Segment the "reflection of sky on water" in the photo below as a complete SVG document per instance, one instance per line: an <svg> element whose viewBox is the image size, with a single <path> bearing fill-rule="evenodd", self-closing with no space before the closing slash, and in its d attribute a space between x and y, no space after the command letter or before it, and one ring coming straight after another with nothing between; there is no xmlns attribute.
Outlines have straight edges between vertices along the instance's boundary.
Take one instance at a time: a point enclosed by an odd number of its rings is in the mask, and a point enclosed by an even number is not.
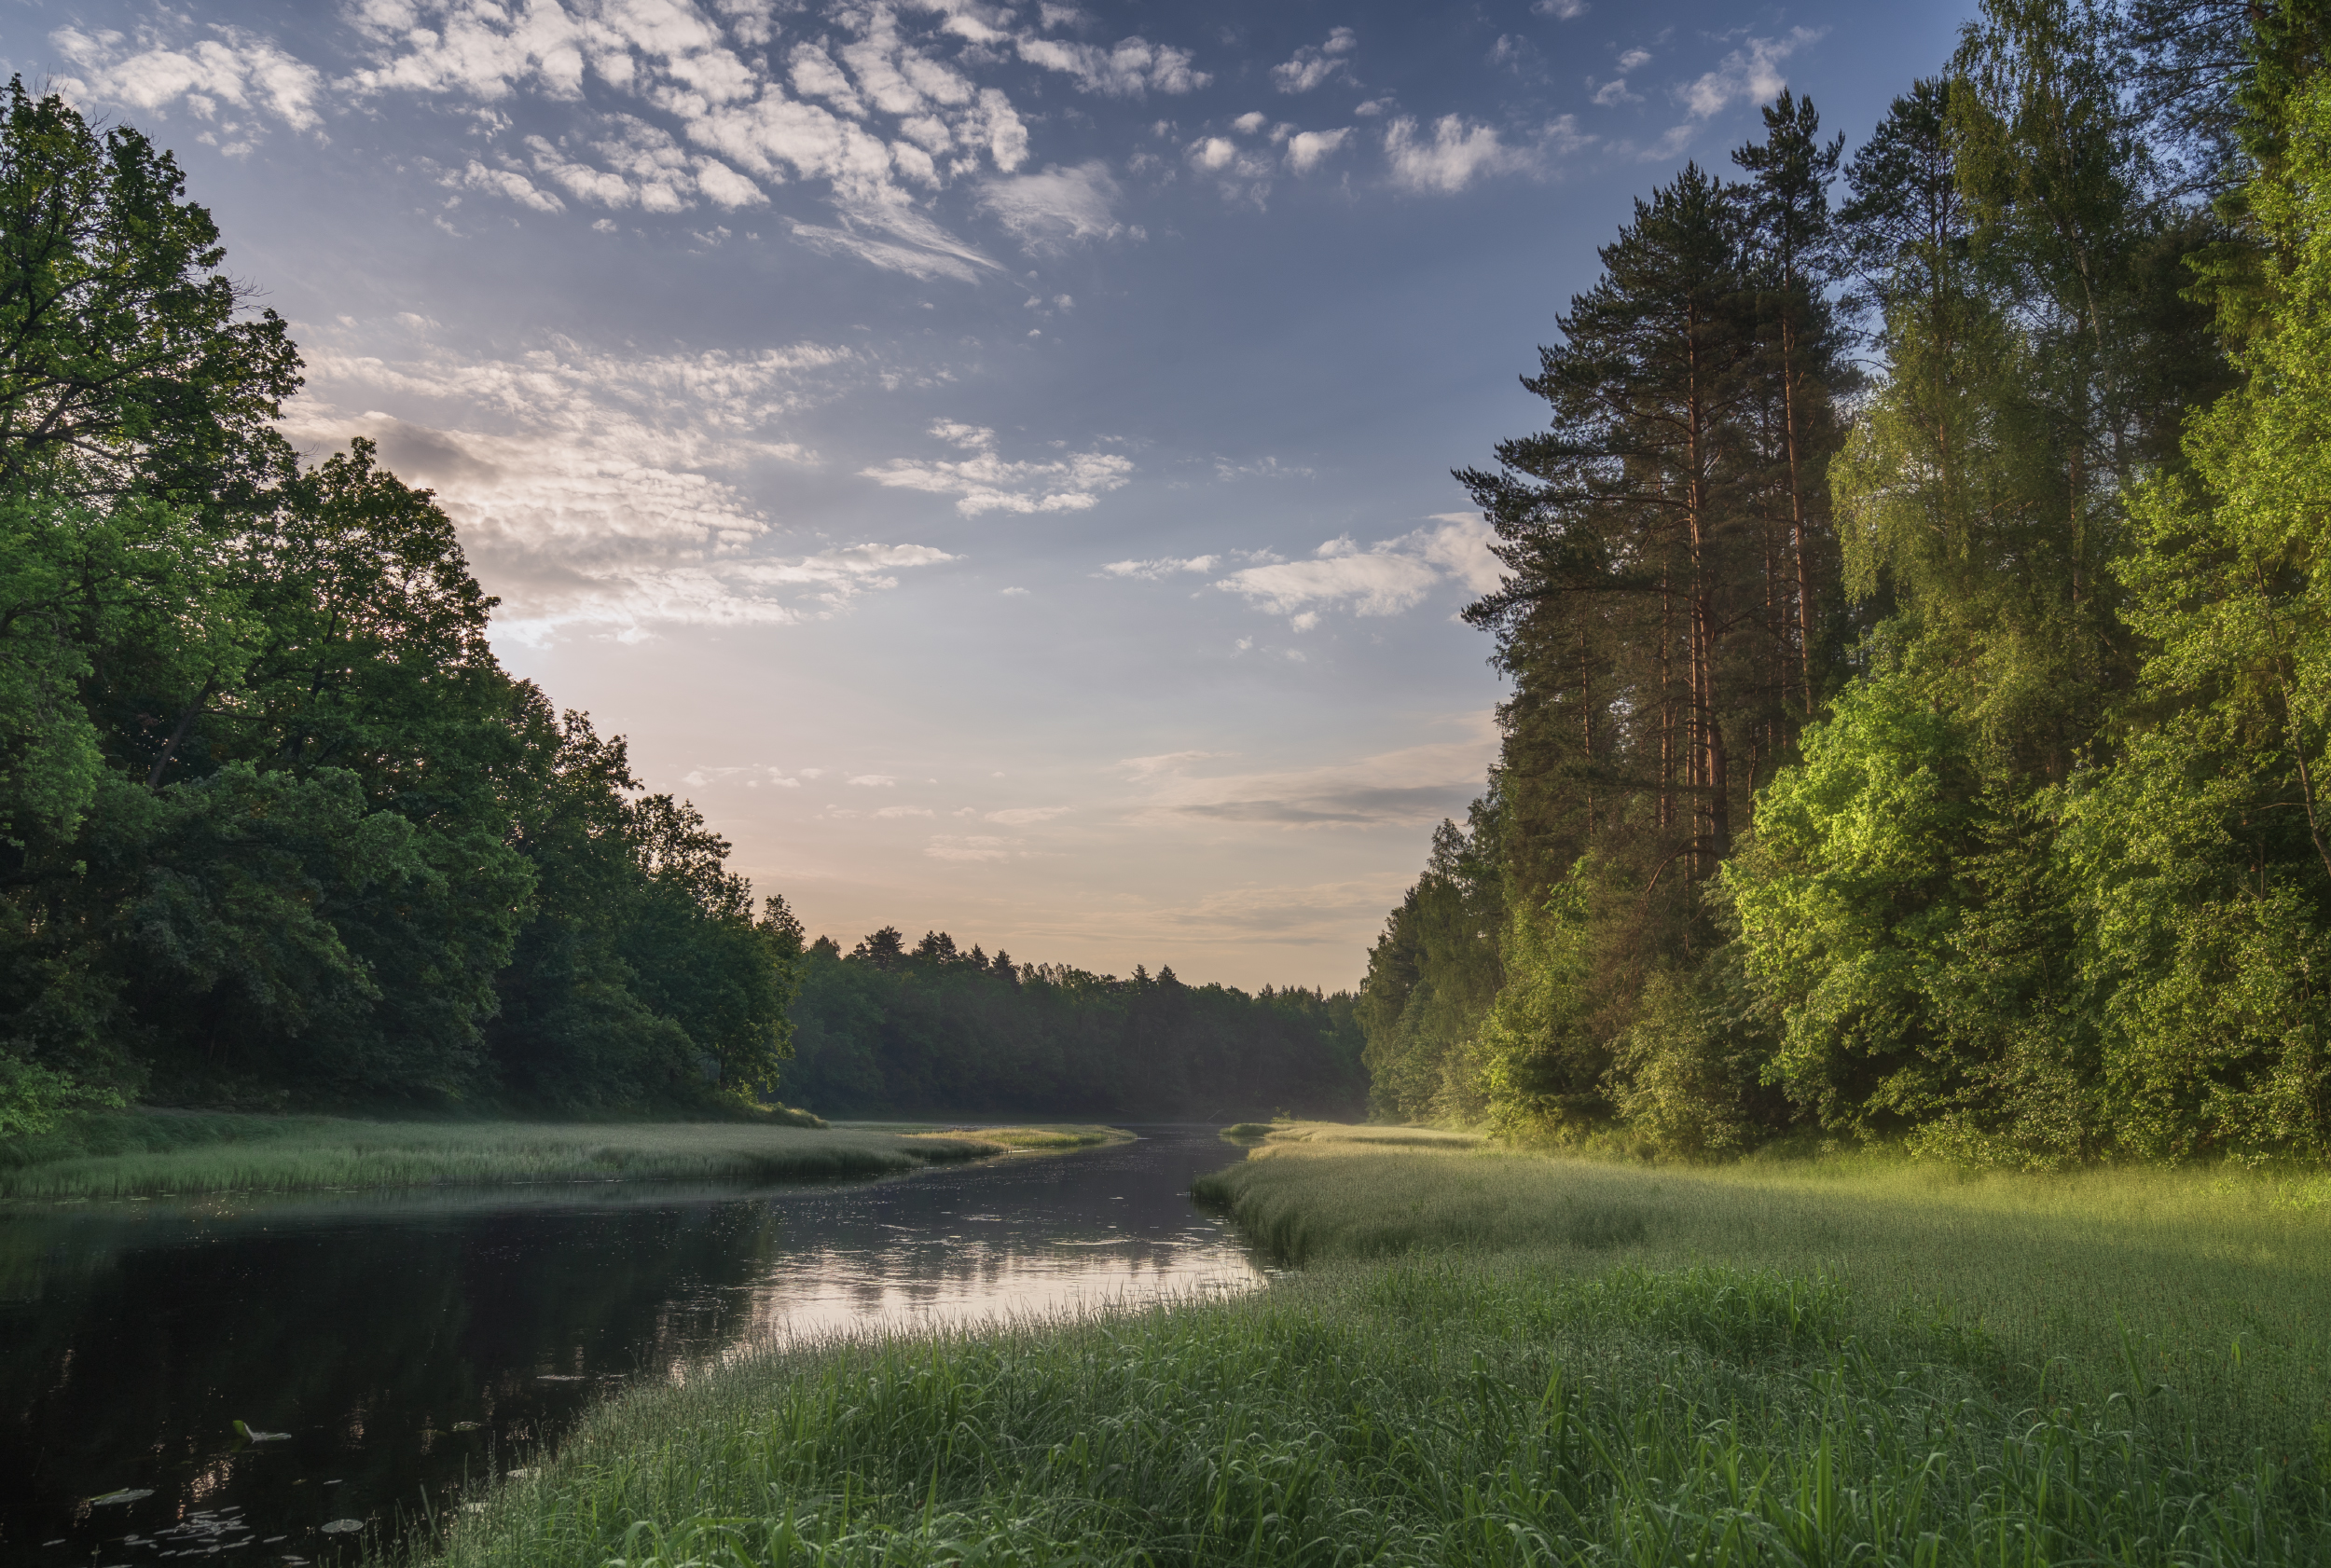
<svg viewBox="0 0 2331 1568"><path fill-rule="evenodd" d="M352 1559L355 1537L320 1534L322 1525L352 1516L389 1525L428 1493L524 1463L599 1396L773 1341L981 1325L1249 1288L1265 1276L1227 1222L1191 1204L1190 1180L1236 1157L1207 1130L1159 1128L1134 1144L1058 1155L1020 1155L881 1180L764 1190L605 1185L319 1194L23 1209L0 1213L0 1562L65 1563L174 1528L224 1529L220 1541L289 1535L284 1547L316 1561ZM288 1438L254 1447L234 1438L236 1419ZM86 1500L119 1489L151 1489L152 1495L97 1508Z"/></svg>

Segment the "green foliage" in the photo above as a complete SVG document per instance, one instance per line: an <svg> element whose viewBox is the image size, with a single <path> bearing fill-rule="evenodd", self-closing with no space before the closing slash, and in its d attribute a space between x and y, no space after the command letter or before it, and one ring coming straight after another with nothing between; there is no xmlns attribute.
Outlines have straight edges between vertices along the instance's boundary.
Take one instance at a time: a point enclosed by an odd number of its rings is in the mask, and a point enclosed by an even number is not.
<svg viewBox="0 0 2331 1568"><path fill-rule="evenodd" d="M1139 966L1130 980L959 950L947 933L929 933L911 954L894 929L884 928L845 956L831 940L819 939L802 959L799 996L793 1008L795 1058L780 1070L785 1096L828 1115L1010 1113L1067 1117L1128 1116L1213 1121L1288 1104L1335 1116L1357 1111L1365 1093L1353 997L1290 987L1249 994L1218 984L1185 986L1168 967L1153 977Z"/></svg>

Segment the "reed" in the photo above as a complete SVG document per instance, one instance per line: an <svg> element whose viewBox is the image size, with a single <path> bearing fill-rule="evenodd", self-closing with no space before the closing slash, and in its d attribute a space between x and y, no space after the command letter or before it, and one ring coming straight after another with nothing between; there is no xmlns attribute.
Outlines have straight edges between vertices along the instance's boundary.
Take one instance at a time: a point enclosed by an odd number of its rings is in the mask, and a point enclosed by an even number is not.
<svg viewBox="0 0 2331 1568"><path fill-rule="evenodd" d="M1204 1187L1306 1265L1252 1297L1019 1326L1005 1332L788 1346L623 1396L586 1418L551 1464L488 1493L432 1549L448 1568L560 1561L628 1565L1048 1563L2176 1564L2306 1563L2331 1560L2331 1356L2324 1178L2163 1171L1972 1180L1899 1166L1655 1172L1528 1155L1316 1137L1275 1141Z"/></svg>

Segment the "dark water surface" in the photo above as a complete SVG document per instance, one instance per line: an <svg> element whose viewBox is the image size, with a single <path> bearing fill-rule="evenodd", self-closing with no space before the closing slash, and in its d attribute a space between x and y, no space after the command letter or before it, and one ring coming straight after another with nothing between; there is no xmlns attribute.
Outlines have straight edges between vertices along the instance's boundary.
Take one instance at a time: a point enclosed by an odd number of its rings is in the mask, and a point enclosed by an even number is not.
<svg viewBox="0 0 2331 1568"><path fill-rule="evenodd" d="M1174 1293L1249 1288L1263 1274L1227 1223L1189 1202L1191 1178L1237 1157L1209 1128L1146 1128L1137 1143L1063 1154L1018 1155L879 1180L779 1189L558 1185L24 1207L0 1212L0 1562L130 1564L214 1555L255 1563L351 1561L360 1541L400 1530L463 1481L527 1464L593 1399L768 1336L953 1323ZM253 1444L237 1437L236 1420L287 1437Z"/></svg>

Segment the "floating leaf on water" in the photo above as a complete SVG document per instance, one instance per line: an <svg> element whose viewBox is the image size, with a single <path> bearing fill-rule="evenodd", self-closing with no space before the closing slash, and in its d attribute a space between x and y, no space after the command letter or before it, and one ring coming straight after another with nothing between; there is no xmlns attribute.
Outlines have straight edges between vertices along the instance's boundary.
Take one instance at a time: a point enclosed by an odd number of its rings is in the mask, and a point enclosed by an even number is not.
<svg viewBox="0 0 2331 1568"><path fill-rule="evenodd" d="M481 1424L474 1421L464 1421L452 1424L451 1430L457 1432L472 1431L480 1429Z"/></svg>
<svg viewBox="0 0 2331 1568"><path fill-rule="evenodd" d="M343 1483L341 1479L328 1479L321 1483L325 1486L336 1486Z"/></svg>
<svg viewBox="0 0 2331 1568"><path fill-rule="evenodd" d="M363 1527L363 1521L356 1519L339 1519L325 1523L319 1527L323 1534L346 1534L360 1531Z"/></svg>
<svg viewBox="0 0 2331 1568"><path fill-rule="evenodd" d="M585 1381L583 1375L575 1374L544 1374L539 1376L538 1381L550 1382L572 1382Z"/></svg>
<svg viewBox="0 0 2331 1568"><path fill-rule="evenodd" d="M121 1489L87 1499L91 1506L103 1506L131 1503L153 1495L152 1489Z"/></svg>
<svg viewBox="0 0 2331 1568"><path fill-rule="evenodd" d="M235 1431L247 1441L256 1443L287 1440L293 1436L287 1432L266 1432L250 1427L244 1421L238 1419L233 1422Z"/></svg>

